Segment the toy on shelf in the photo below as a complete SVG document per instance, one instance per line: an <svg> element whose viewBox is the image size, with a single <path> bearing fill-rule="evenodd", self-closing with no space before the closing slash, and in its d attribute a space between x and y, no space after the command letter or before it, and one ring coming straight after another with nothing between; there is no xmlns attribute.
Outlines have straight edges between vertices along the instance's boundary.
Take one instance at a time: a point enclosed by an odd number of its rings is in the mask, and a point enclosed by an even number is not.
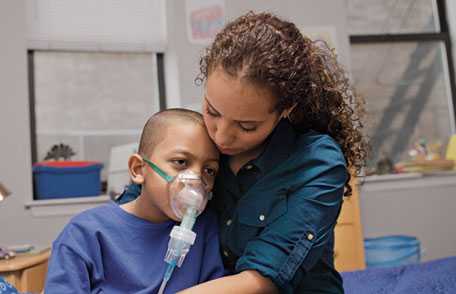
<svg viewBox="0 0 456 294"><path fill-rule="evenodd" d="M395 169L399 172L426 172L443 171L452 170L456 164L454 160L443 159L441 155L442 153L442 144L439 142L434 142L429 144L426 139L420 139L409 152L410 160L396 164Z"/></svg>
<svg viewBox="0 0 456 294"><path fill-rule="evenodd" d="M445 156L447 160L451 160L455 162L455 167L456 165L456 135L452 135L448 143L446 152L446 156Z"/></svg>
<svg viewBox="0 0 456 294"><path fill-rule="evenodd" d="M66 160L70 160L73 155L74 157L75 153L72 148L68 145L61 143L59 144L53 145L50 150L51 151L48 151L44 159L45 161L48 160L53 160L57 161Z"/></svg>
<svg viewBox="0 0 456 294"><path fill-rule="evenodd" d="M0 245L0 260L5 259L11 259L15 257L16 256L15 252L5 247L1 247Z"/></svg>

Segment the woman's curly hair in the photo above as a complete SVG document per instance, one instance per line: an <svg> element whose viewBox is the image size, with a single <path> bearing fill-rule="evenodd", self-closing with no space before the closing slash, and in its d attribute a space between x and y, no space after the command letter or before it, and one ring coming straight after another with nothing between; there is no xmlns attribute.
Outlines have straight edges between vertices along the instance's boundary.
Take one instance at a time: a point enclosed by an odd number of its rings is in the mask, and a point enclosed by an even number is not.
<svg viewBox="0 0 456 294"><path fill-rule="evenodd" d="M364 104L361 98L357 96L351 86L344 70L337 62L335 53L322 41L313 41L301 34L299 30L293 23L282 20L269 13L257 13L250 12L229 23L217 35L212 45L207 48L200 61L200 74L196 80L197 84L204 82L210 73L218 67L222 68L227 74L247 80L270 90L278 98L277 111L290 110L288 117L291 123L300 129L313 129L319 132L329 134L341 147L349 168L358 173L365 164L367 143L363 134L361 116L364 112ZM347 179L346 194L352 193Z"/></svg>

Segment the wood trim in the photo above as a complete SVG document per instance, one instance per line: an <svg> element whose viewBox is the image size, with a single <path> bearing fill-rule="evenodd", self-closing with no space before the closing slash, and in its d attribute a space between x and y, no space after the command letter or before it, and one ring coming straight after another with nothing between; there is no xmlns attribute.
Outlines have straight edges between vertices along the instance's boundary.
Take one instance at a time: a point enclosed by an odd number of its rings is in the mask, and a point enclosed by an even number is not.
<svg viewBox="0 0 456 294"><path fill-rule="evenodd" d="M361 221L358 180L354 176L351 183L353 190L351 196L345 197L341 212L338 219L338 222L335 228L335 243L334 256L335 266L338 271L352 271L365 269L365 258L363 233Z"/></svg>
<svg viewBox="0 0 456 294"><path fill-rule="evenodd" d="M40 263L42 263L48 260L50 255L50 249L45 249L44 251L34 254L18 254L15 258L8 260L4 260L0 261L0 272L11 272L20 270L31 267Z"/></svg>

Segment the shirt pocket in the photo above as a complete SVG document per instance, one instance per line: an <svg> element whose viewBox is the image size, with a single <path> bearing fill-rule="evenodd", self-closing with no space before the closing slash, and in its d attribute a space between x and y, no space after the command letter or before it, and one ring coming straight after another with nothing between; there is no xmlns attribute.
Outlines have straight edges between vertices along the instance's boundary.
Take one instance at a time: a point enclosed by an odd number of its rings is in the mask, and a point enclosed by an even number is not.
<svg viewBox="0 0 456 294"><path fill-rule="evenodd" d="M287 213L287 195L285 192L278 194L268 194L266 193L262 195L261 194L255 199L250 199L246 198L241 200L238 207L239 219L239 223L242 225L250 226L258 228L261 228L273 222L282 216Z"/></svg>
<svg viewBox="0 0 456 294"><path fill-rule="evenodd" d="M287 198L286 193L276 194L258 194L259 201L254 201L251 198L249 202L241 198L237 211L237 215L238 221L234 227L229 231L229 242L234 253L240 256L244 251L248 242L258 237L267 226L285 215L287 211Z"/></svg>

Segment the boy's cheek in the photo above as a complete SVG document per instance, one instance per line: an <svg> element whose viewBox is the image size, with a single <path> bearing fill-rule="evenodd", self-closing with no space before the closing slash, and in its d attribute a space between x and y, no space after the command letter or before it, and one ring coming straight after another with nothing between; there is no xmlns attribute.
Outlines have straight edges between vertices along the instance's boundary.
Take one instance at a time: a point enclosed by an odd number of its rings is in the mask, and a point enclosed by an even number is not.
<svg viewBox="0 0 456 294"><path fill-rule="evenodd" d="M168 189L165 188L160 194L156 194L159 195L163 195L160 200L160 208L164 214L174 221L179 221L175 214L174 213L170 202Z"/></svg>

